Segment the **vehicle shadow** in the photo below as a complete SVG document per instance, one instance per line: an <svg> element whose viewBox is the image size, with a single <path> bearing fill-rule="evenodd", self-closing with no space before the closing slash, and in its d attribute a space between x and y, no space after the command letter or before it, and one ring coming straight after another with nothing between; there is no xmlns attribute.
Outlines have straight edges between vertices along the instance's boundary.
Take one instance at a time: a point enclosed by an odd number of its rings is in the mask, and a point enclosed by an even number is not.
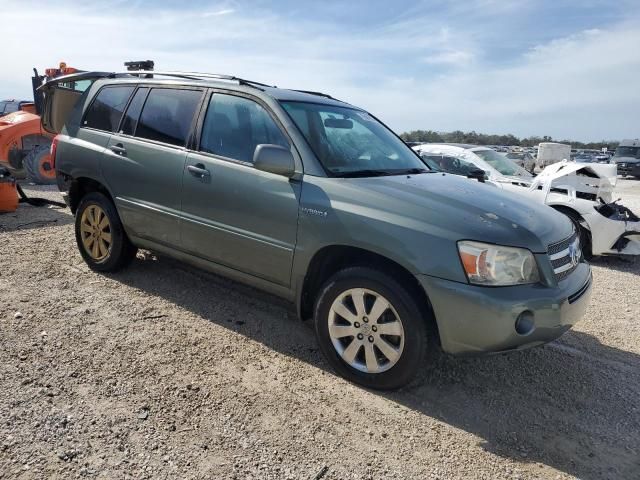
<svg viewBox="0 0 640 480"><path fill-rule="evenodd" d="M19 204L18 208L15 212L5 213L0 213L0 233L34 229L45 227L59 225L57 226L73 223L74 218L68 209L48 206L40 207L36 207L26 204Z"/></svg>
<svg viewBox="0 0 640 480"><path fill-rule="evenodd" d="M540 475L544 477L544 464L585 480L604 478L637 478L640 467L640 413L637 402L640 397L640 356L601 344L595 337L572 330L561 340L540 348L506 354L465 359L436 355L415 385L396 392L374 392L380 396L477 436L484 450L515 461L540 464ZM251 288L152 254L142 254L129 269L110 278L165 300L237 333L249 337L282 354L302 360L324 370L331 371L318 350L312 329L307 323L298 321L291 307L286 302ZM256 314L246 318L247 304Z"/></svg>
<svg viewBox="0 0 640 480"><path fill-rule="evenodd" d="M594 266L606 268L618 271L640 275L640 257L636 256L599 256L601 257L596 257L589 261L590 264Z"/></svg>

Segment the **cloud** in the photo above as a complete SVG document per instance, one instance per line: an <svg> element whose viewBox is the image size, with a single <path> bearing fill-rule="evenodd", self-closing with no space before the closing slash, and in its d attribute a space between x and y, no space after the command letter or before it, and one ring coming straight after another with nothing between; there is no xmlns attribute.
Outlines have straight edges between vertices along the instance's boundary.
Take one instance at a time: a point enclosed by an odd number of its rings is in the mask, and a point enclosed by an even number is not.
<svg viewBox="0 0 640 480"><path fill-rule="evenodd" d="M434 54L423 58L422 61L427 64L438 65L438 64L442 65L463 66L473 62L474 58L474 54L467 51L453 50Z"/></svg>
<svg viewBox="0 0 640 480"><path fill-rule="evenodd" d="M231 14L235 12L235 11L236 10L228 8L230 9L224 9L216 11L208 12L203 13L203 17L210 17L227 15Z"/></svg>
<svg viewBox="0 0 640 480"><path fill-rule="evenodd" d="M533 4L491 0L478 0L464 5L442 2L427 11L418 4L394 16L376 20L334 19L339 5L328 5L333 10L330 21L316 13L305 15L304 7L296 2L297 16L285 9L265 10L262 3L249 5L236 2L197 4L186 3L179 9L152 3L114 1L91 5L68 1L2 0L3 37L12 39L13 48L3 48L3 68L0 72L0 97L29 97L31 69L55 66L61 60L84 70L122 70L126 60L154 59L157 69L228 73L280 86L322 91L372 111L397 131L421 128L439 130L461 129L488 132L595 139L637 136L637 114L640 109L640 90L636 87L640 73L640 16L627 9L625 21L570 31L565 26L535 25L524 28ZM22 25L39 24L38 35L25 34ZM560 29L567 34L549 36Z"/></svg>

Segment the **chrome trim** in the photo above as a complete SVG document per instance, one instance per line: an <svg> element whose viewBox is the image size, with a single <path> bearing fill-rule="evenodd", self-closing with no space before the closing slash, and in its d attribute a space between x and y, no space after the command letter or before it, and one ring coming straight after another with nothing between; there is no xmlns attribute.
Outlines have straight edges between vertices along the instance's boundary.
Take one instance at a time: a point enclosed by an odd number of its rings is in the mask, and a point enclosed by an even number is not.
<svg viewBox="0 0 640 480"><path fill-rule="evenodd" d="M564 272L573 268L575 268L576 265L575 265L570 262L568 263L563 265L555 269L554 268L554 273L559 274Z"/></svg>
<svg viewBox="0 0 640 480"><path fill-rule="evenodd" d="M570 251L568 247L566 249L562 251L552 255L549 255L549 258L551 261L561 259L561 258L569 256Z"/></svg>

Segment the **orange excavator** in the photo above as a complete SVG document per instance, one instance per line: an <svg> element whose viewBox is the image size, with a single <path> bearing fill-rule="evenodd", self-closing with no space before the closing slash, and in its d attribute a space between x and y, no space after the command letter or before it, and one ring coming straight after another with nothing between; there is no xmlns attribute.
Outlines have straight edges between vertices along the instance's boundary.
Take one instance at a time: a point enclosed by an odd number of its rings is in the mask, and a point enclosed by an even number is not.
<svg viewBox="0 0 640 480"><path fill-rule="evenodd" d="M20 110L0 117L0 167L5 166L16 176L25 176L31 181L41 184L53 184L56 180L55 171L52 164L50 154L50 148L53 136L42 129L40 117L44 100L42 93L37 91L38 87L51 78L78 72L76 68L68 67L63 61L58 68L45 69L45 75L39 75L35 67L32 82L34 102L30 104L23 104Z"/></svg>

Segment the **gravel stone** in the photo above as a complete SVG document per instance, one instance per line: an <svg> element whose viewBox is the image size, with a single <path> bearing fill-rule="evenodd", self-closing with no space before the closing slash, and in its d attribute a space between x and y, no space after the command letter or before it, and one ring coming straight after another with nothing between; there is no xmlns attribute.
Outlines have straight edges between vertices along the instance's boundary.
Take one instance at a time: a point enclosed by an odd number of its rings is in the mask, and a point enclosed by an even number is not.
<svg viewBox="0 0 640 480"><path fill-rule="evenodd" d="M483 479L506 478L609 479L638 478L640 446L640 259L603 258L593 262L594 292L585 318L558 341L532 350L475 358L456 358L437 354L416 383L398 392L373 392L348 383L332 373L318 350L311 325L297 321L286 303L269 295L143 251L128 270L104 276L91 271L83 263L75 245L72 218L68 210L21 205L15 214L0 215L0 293L0 478L163 478L312 479L322 473L322 479ZM640 181L620 180L619 191L624 203L640 213ZM24 187L28 194L61 199L54 187Z"/></svg>

